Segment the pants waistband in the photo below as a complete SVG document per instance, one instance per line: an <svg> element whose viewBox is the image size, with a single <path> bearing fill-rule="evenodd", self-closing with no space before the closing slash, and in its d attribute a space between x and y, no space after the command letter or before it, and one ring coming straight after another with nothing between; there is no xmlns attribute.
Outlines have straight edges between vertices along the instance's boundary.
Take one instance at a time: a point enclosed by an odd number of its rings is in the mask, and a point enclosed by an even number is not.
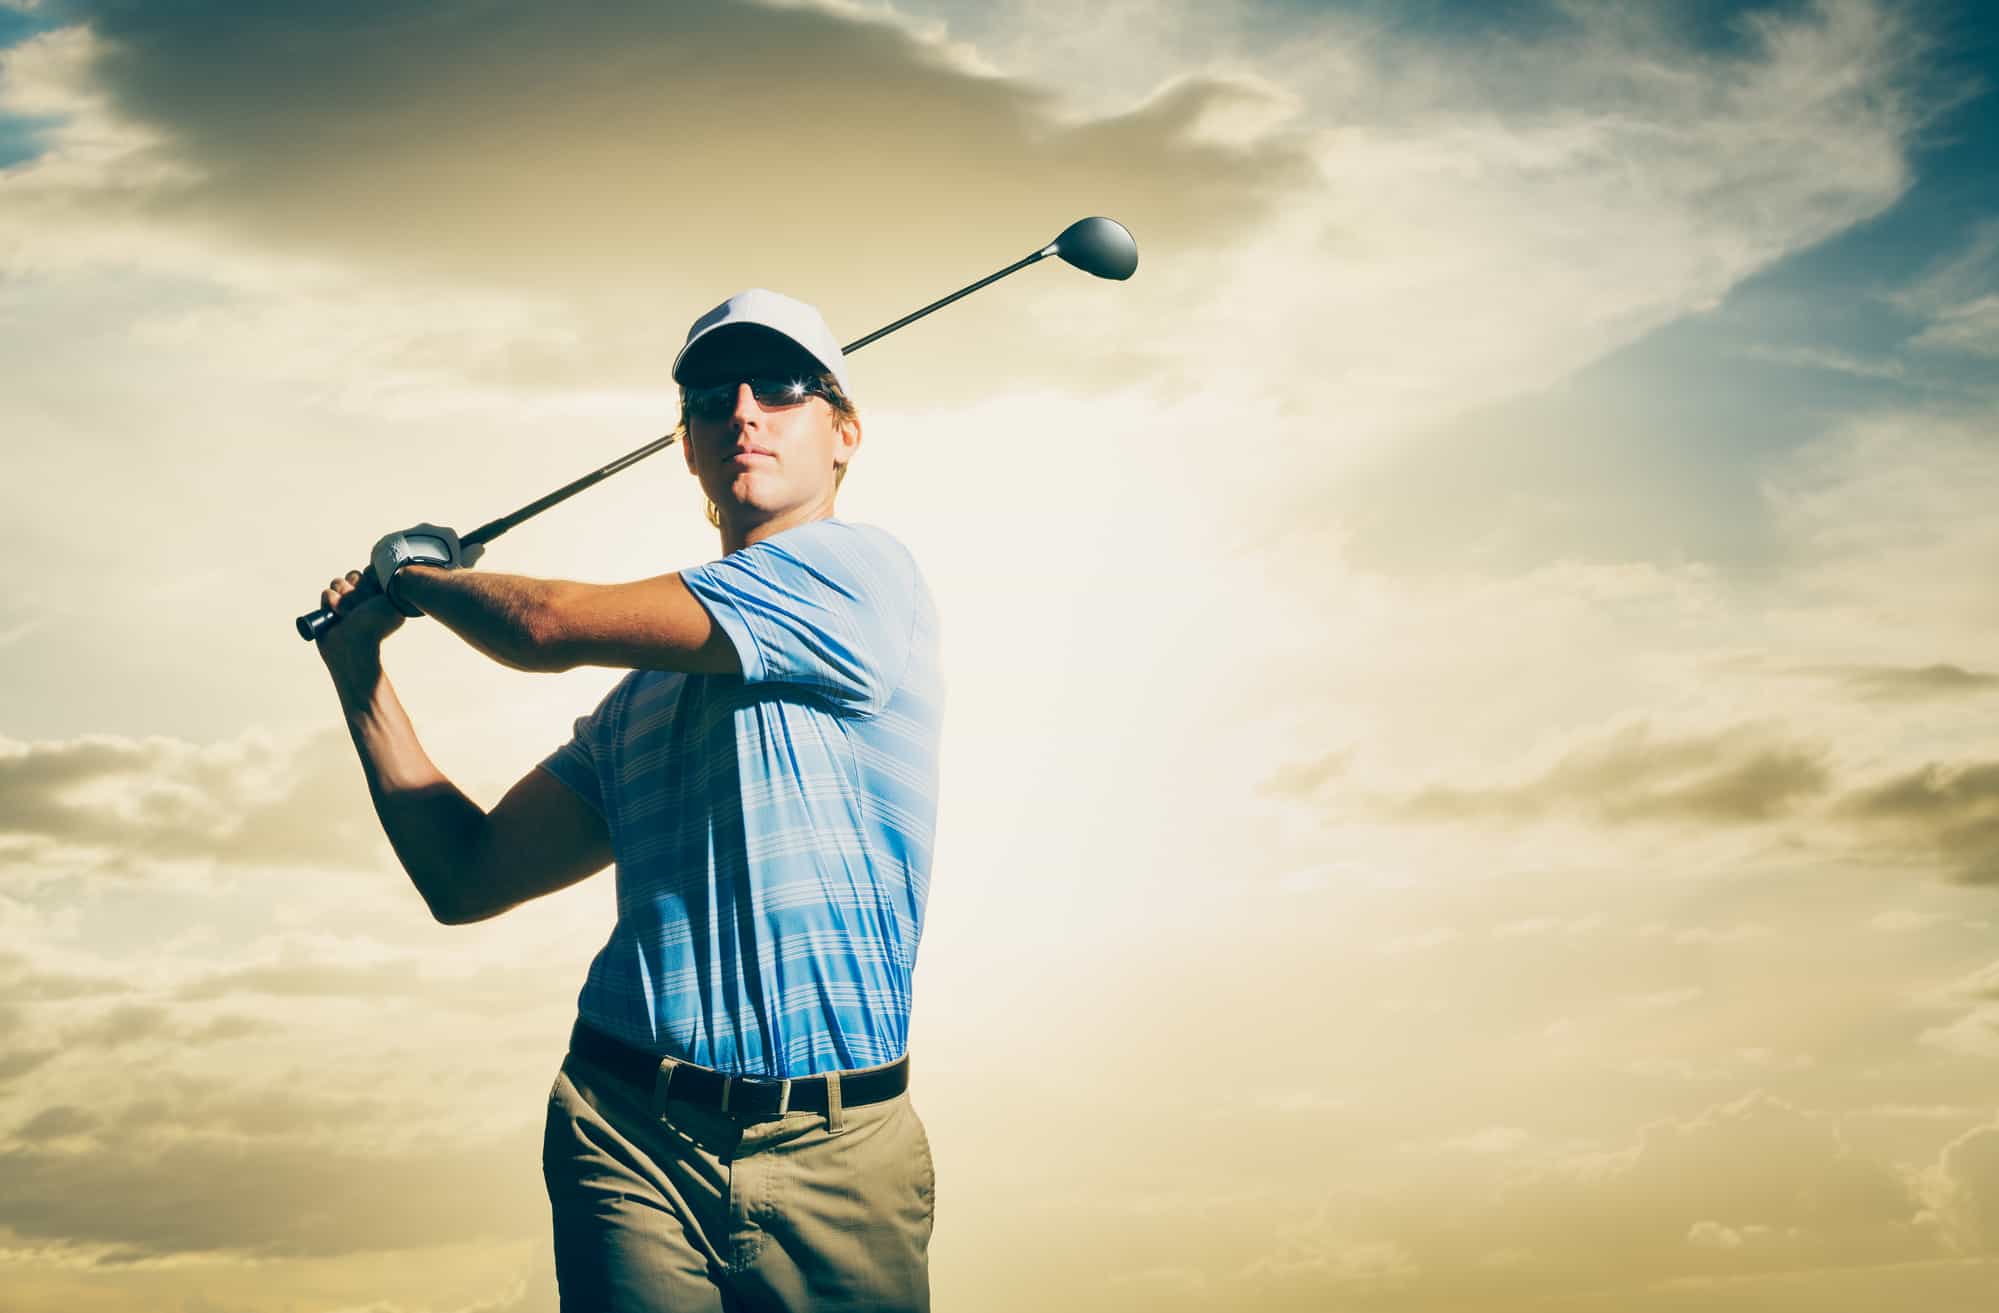
<svg viewBox="0 0 1999 1313"><path fill-rule="evenodd" d="M723 1112L755 1119L780 1116L789 1111L813 1111L837 1120L839 1107L866 1105L895 1097L908 1089L909 1061L907 1054L890 1064L852 1071L793 1078L731 1074L637 1049L578 1020L571 1031L569 1051L652 1094L655 1110L662 1108L667 1098L682 1099Z"/></svg>

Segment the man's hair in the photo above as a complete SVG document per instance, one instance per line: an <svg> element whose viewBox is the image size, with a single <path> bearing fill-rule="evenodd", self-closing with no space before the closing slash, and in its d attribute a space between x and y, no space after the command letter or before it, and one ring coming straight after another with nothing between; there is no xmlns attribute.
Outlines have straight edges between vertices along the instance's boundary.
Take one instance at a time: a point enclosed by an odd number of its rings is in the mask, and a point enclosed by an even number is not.
<svg viewBox="0 0 1999 1313"><path fill-rule="evenodd" d="M829 373L821 373L815 376L825 398L835 414L837 420L854 421L858 419L858 412L852 401L844 393L835 377ZM681 414L673 436L678 443L685 444L689 439L689 427L685 404L685 388L681 394ZM718 505L708 499L706 513L710 525L719 529L721 525ZM851 465L850 461L837 466L835 472L835 488L837 492Z"/></svg>

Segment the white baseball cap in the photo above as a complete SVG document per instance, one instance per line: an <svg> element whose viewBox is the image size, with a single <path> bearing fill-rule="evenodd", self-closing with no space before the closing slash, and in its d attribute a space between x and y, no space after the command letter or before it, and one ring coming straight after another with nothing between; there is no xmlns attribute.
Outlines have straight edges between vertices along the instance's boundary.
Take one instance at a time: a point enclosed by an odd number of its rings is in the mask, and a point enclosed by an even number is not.
<svg viewBox="0 0 1999 1313"><path fill-rule="evenodd" d="M785 337L807 352L835 378L842 392L851 399L853 395L843 353L817 308L791 297L767 289L753 288L737 293L694 321L684 344L673 363L672 378L682 384L681 370L695 345L710 334L728 326L742 324L761 326Z"/></svg>

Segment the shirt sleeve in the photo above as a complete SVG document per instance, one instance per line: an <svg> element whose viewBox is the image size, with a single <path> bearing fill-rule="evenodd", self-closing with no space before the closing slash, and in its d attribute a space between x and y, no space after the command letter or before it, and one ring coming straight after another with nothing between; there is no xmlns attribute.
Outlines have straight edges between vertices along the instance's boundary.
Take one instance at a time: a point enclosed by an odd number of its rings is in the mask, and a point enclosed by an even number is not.
<svg viewBox="0 0 1999 1313"><path fill-rule="evenodd" d="M613 704L624 686L622 682L607 693L593 711L574 720L572 738L540 762L539 766L570 788L601 814L607 814L597 762L607 758L604 744L608 742L604 729L611 721Z"/></svg>
<svg viewBox="0 0 1999 1313"><path fill-rule="evenodd" d="M733 641L746 683L784 683L812 689L854 715L875 715L885 708L907 670L922 587L913 557L897 539L880 529L828 519L790 529L719 559L681 572L681 579Z"/></svg>

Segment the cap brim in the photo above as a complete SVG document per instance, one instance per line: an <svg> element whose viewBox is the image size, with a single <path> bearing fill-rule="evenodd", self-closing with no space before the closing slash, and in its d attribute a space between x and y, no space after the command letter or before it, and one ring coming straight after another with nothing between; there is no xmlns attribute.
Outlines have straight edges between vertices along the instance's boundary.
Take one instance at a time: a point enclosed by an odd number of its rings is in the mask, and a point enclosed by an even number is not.
<svg viewBox="0 0 1999 1313"><path fill-rule="evenodd" d="M739 379L745 370L780 372L804 369L814 372L829 372L829 367L791 337L767 326L749 323L723 324L701 335L682 349L673 365L672 378L685 387Z"/></svg>

